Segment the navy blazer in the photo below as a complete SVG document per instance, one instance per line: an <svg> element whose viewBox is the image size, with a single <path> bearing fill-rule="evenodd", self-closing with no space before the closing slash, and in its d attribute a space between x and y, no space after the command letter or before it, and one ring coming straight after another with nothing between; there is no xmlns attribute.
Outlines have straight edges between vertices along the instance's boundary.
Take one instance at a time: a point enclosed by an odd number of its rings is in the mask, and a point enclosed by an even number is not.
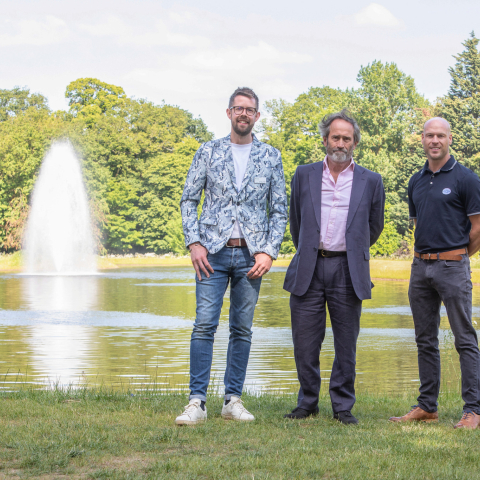
<svg viewBox="0 0 480 480"><path fill-rule="evenodd" d="M355 292L359 299L370 299L372 286L369 265L370 254L369 249L378 239L384 227L384 215L385 193L381 176L355 163L350 202L345 235L349 270ZM320 238L321 218L321 200L323 165L323 161L312 164L298 166L292 180L290 206L290 229L293 241L297 251L288 268L284 284L284 289L298 296L305 294L311 282L315 268Z"/></svg>

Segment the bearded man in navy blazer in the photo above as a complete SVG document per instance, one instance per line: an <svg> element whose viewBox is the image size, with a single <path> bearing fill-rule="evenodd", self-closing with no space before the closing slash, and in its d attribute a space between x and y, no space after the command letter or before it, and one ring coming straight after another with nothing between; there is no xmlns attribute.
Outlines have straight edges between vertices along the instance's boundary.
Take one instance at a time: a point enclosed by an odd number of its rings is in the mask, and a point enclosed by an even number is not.
<svg viewBox="0 0 480 480"><path fill-rule="evenodd" d="M359 332L362 300L371 298L371 283L369 265L369 250L383 231L385 194L381 176L355 163L352 155L361 138L359 125L344 109L323 119L319 126L327 154L323 161L298 167L292 180L290 211L290 230L297 251L286 273L284 289L291 293L290 304L295 361L300 385L297 406L286 418L304 418L317 413L321 378L319 356L326 329L326 307L328 307L334 338L335 355L329 386L334 418L345 424L355 424L359 422L351 413L355 400L356 345Z"/></svg>

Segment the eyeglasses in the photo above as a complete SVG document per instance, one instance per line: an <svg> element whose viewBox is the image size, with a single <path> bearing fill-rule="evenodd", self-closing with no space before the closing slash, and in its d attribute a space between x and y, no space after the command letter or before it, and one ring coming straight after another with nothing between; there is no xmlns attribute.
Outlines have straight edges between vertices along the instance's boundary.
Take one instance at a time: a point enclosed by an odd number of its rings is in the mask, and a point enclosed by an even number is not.
<svg viewBox="0 0 480 480"><path fill-rule="evenodd" d="M244 111L246 111L246 114L251 117L255 115L257 111L257 109L252 107L248 107L248 108L240 106L234 106L230 107L231 112L232 110L236 115L240 115L243 114Z"/></svg>

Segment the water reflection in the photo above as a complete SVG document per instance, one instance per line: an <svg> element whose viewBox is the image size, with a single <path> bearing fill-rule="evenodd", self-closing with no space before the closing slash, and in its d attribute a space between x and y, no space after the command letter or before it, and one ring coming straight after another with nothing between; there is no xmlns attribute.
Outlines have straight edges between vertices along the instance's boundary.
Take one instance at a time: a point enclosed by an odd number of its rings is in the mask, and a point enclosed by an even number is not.
<svg viewBox="0 0 480 480"><path fill-rule="evenodd" d="M71 277L23 276L8 275L0 276L0 388L12 388L20 382L40 385L46 381L67 384L103 384L141 389L154 382L165 390L186 390L188 385L189 345L192 325L195 317L195 285L192 269L183 267L112 270L99 276ZM372 300L364 302L357 356L357 389L387 392L403 390L419 384L412 318L407 297L408 282L376 282ZM297 385L290 326L289 296L282 288L285 268L275 268L264 279L255 316L253 342L246 382L247 389L258 391L296 391ZM229 302L226 295L214 348L213 374L213 390L221 391L228 339L228 316ZM327 385L334 357L332 333L329 327L321 354L322 379ZM452 353L453 347L450 335L442 333L441 346ZM480 298L474 289L474 316L480 317ZM446 381L456 382L454 371L444 364ZM456 361L454 353L443 357L443 361ZM442 316L441 328L446 331L449 322Z"/></svg>
<svg viewBox="0 0 480 480"><path fill-rule="evenodd" d="M83 311L94 310L97 308L98 276L58 276L34 275L32 276L24 276L22 284L24 291L24 299L30 310L59 311Z"/></svg>

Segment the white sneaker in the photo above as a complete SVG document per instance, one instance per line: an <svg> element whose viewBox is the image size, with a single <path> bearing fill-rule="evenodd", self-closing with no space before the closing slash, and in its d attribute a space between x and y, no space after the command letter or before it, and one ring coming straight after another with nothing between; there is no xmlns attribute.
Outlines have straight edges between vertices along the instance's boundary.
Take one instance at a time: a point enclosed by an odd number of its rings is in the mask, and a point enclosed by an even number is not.
<svg viewBox="0 0 480 480"><path fill-rule="evenodd" d="M176 418L175 423L178 425L193 425L207 420L207 409L205 405L205 410L202 410L201 406L201 399L195 398L190 400L189 404L185 407L185 411L181 415Z"/></svg>
<svg viewBox="0 0 480 480"><path fill-rule="evenodd" d="M256 418L244 407L242 400L238 397L232 396L229 403L227 405L223 405L221 416L226 420L247 421L252 421Z"/></svg>

